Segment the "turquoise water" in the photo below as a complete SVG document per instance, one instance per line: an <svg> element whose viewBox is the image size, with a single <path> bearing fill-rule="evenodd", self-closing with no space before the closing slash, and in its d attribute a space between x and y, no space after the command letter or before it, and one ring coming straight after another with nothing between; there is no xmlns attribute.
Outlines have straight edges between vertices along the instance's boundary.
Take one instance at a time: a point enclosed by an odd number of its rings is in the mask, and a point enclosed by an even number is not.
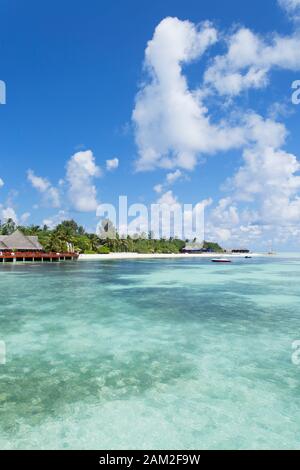
<svg viewBox="0 0 300 470"><path fill-rule="evenodd" d="M214 265L208 260L189 259L87 262L38 265L5 265L0 267L0 340L6 341L7 365L0 365L0 449L54 448L101 449L177 449L203 449L300 448L300 367L292 364L292 342L300 338L300 257L277 258L237 260L231 265Z"/></svg>

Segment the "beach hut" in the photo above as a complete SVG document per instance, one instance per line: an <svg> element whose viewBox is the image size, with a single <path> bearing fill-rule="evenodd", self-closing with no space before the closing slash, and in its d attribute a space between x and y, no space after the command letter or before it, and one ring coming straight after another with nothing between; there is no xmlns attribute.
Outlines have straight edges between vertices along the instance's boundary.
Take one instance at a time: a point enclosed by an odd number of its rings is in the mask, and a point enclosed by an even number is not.
<svg viewBox="0 0 300 470"><path fill-rule="evenodd" d="M202 253L205 251L203 247L204 247L204 243L196 242L190 242L192 243L187 243L183 249L182 250L183 253L191 254Z"/></svg>
<svg viewBox="0 0 300 470"><path fill-rule="evenodd" d="M39 242L37 236L27 236L23 234L20 230L16 230L15 232L10 235L0 235L0 251L5 252L5 251L12 252L10 251L27 252L43 252L43 246Z"/></svg>

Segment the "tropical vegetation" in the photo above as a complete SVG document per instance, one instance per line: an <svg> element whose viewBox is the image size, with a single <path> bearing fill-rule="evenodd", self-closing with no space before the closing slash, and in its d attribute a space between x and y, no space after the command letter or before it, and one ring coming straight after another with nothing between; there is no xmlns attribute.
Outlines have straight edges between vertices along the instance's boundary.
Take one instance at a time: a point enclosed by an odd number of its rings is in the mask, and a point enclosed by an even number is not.
<svg viewBox="0 0 300 470"><path fill-rule="evenodd" d="M100 231L99 236L93 233L87 233L83 226L78 225L74 220L67 220L62 222L54 228L50 228L45 225L43 227L36 225L24 226L16 224L12 219L9 219L2 224L0 221L0 234L4 235L8 235L18 229L26 235L33 235L38 236L39 241L46 251L56 252L73 251L86 254L107 254L111 252L161 253L180 253L188 240L184 241L176 238L163 239L154 239L152 233L131 236L129 235L125 238L120 236L112 224L109 220L103 222ZM217 244L208 242L204 242L204 250L218 252L223 251L221 247Z"/></svg>

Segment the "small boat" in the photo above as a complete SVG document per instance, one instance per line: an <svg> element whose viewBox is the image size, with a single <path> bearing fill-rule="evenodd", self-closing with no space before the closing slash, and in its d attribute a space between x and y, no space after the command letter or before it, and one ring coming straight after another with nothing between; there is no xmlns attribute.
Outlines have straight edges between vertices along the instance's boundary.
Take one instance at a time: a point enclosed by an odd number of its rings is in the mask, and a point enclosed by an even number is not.
<svg viewBox="0 0 300 470"><path fill-rule="evenodd" d="M245 259L252 259L252 257L250 256L246 256Z"/></svg>
<svg viewBox="0 0 300 470"><path fill-rule="evenodd" d="M231 263L232 261L228 259L224 258L219 258L221 259L212 259L211 261L214 263Z"/></svg>

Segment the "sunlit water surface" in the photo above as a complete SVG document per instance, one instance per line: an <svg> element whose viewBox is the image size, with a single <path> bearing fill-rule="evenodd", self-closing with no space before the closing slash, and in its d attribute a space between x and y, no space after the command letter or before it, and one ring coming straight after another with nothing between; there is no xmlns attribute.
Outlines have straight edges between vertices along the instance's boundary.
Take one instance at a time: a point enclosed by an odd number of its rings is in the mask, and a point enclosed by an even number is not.
<svg viewBox="0 0 300 470"><path fill-rule="evenodd" d="M191 449L300 448L300 367L292 364L292 342L300 338L300 257L278 257L236 261L230 265L214 265L208 259L149 260L89 262L18 265L0 265L0 340L6 341L7 365L0 365L0 449L54 448L103 449Z"/></svg>

